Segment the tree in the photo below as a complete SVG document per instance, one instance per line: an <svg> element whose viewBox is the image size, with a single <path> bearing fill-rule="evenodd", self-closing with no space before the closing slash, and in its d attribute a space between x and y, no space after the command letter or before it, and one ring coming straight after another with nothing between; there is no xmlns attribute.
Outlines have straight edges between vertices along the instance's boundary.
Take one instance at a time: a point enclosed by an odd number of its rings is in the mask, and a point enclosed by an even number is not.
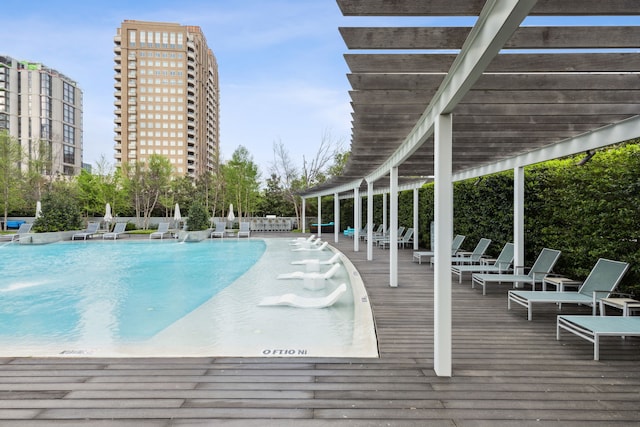
<svg viewBox="0 0 640 427"><path fill-rule="evenodd" d="M192 203L188 212L187 228L189 231L206 230L209 226L209 215L207 210L200 201L196 201Z"/></svg>
<svg viewBox="0 0 640 427"><path fill-rule="evenodd" d="M19 201L21 177L20 162L23 158L21 147L18 141L14 138L10 136L6 130L0 131L0 188L3 211L4 223L5 231L10 205Z"/></svg>
<svg viewBox="0 0 640 427"><path fill-rule="evenodd" d="M137 162L130 166L125 165L127 178L127 186L134 205L138 226L142 216L142 228L147 229L149 224L149 220L158 203L161 193L167 191L170 184L171 171L172 169L169 160L162 156L154 154L149 157L148 163Z"/></svg>
<svg viewBox="0 0 640 427"><path fill-rule="evenodd" d="M263 195L261 199L260 208L260 212L263 214L274 214L278 216L291 216L295 215L295 210L292 204L288 200L285 193L282 188L280 182L280 178L274 173L272 173L270 178L266 182L266 187L263 191Z"/></svg>
<svg viewBox="0 0 640 427"><path fill-rule="evenodd" d="M239 217L245 216L256 210L259 193L259 181L260 175L257 167L247 149L240 145L234 152L230 161L222 167L224 177L227 202L235 206Z"/></svg>
<svg viewBox="0 0 640 427"><path fill-rule="evenodd" d="M58 181L53 183L50 189L43 195L42 202L42 215L34 221L33 231L38 232L52 232L72 230L82 228L82 219L81 210L73 184L62 181Z"/></svg>
<svg viewBox="0 0 640 427"><path fill-rule="evenodd" d="M339 174L348 158L348 154L342 152L342 143L338 140L334 140L330 132L326 130L322 133L320 145L313 158L309 161L303 156L301 172L294 163L282 141L275 142L273 147L274 153L274 161L271 166L271 171L282 180L282 189L288 200L293 205L298 223L300 223L301 214L301 199L298 193L320 183L325 182L328 177Z"/></svg>

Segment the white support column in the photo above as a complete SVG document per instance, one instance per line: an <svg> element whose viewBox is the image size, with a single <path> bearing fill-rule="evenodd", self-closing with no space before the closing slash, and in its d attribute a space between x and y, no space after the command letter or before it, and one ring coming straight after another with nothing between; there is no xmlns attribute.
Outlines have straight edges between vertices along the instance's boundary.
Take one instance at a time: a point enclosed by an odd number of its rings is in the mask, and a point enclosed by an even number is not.
<svg viewBox="0 0 640 427"><path fill-rule="evenodd" d="M387 219L388 215L387 211L388 211L387 193L382 193L383 199L383 235L387 236L388 221Z"/></svg>
<svg viewBox="0 0 640 427"><path fill-rule="evenodd" d="M419 236L418 232L419 224L419 189L413 189L413 227L414 231L413 236L413 249L418 251L419 247L418 243Z"/></svg>
<svg viewBox="0 0 640 427"><path fill-rule="evenodd" d="M334 242L337 243L339 242L340 228L340 202L339 195L338 193L334 193Z"/></svg>
<svg viewBox="0 0 640 427"><path fill-rule="evenodd" d="M318 203L317 212L317 235L319 238L322 234L321 227L322 220L320 219L322 218L321 211L321 196L317 196L317 205Z"/></svg>
<svg viewBox="0 0 640 427"><path fill-rule="evenodd" d="M373 260L373 226L374 228L373 219L373 205L374 207L373 198L373 182L368 182L367 189L367 221L368 225L367 232L367 260L369 261Z"/></svg>
<svg viewBox="0 0 640 427"><path fill-rule="evenodd" d="M359 193L359 188L355 187L354 190L354 252L359 252L359 246L361 223L361 215L360 210L361 204L359 201L360 198Z"/></svg>
<svg viewBox="0 0 640 427"><path fill-rule="evenodd" d="M397 243L398 237L398 167L392 167L390 171L390 230L389 234L390 262L390 287L398 287L398 247Z"/></svg>
<svg viewBox="0 0 640 427"><path fill-rule="evenodd" d="M301 228L303 235L306 231L306 198L302 198L302 206L301 211L302 209L301 216Z"/></svg>
<svg viewBox="0 0 640 427"><path fill-rule="evenodd" d="M525 261L524 256L524 205L524 196L525 180L524 167L521 166L514 168L514 222L513 226L514 250L514 266L523 266Z"/></svg>
<svg viewBox="0 0 640 427"><path fill-rule="evenodd" d="M439 115L435 123L434 133L435 195L435 241L434 292L434 370L438 376L452 376L452 309L451 286L451 251L453 228L453 196L452 173L452 118L450 114Z"/></svg>

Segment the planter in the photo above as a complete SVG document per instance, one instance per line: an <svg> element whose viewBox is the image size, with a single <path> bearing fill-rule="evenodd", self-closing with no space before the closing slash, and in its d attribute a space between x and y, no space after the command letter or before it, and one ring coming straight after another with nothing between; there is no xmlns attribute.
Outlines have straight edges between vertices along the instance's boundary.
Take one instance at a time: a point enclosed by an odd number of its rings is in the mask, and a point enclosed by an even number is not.
<svg viewBox="0 0 640 427"><path fill-rule="evenodd" d="M67 240L71 240L72 236L77 233L84 231L82 230L70 230L72 231L54 232L34 233L30 233L20 238L19 243L22 244L46 244L61 241Z"/></svg>
<svg viewBox="0 0 640 427"><path fill-rule="evenodd" d="M208 230L187 231L180 230L177 237L178 241L183 242L199 242L208 239L211 233L211 229L206 229Z"/></svg>

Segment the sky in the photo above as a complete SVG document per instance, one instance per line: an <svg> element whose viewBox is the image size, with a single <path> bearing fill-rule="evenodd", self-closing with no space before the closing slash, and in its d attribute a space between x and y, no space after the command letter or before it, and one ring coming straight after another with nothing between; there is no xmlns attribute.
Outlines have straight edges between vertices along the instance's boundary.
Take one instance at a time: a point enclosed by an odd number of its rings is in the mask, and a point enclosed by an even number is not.
<svg viewBox="0 0 640 427"><path fill-rule="evenodd" d="M218 62L220 83L221 161L229 160L240 144L247 148L266 179L273 160L273 142L283 142L295 163L301 165L303 155L308 159L314 156L324 133L346 150L349 146L351 110L349 100L348 68L342 56L347 50L338 30L339 26L349 24L334 0L166 0L54 1L36 0L28 3L28 7L14 1L3 3L3 24L0 53L17 59L41 63L60 72L77 82L83 93L83 162L95 165L102 157L114 164L114 35L125 19L165 22L200 26Z"/></svg>
<svg viewBox="0 0 640 427"><path fill-rule="evenodd" d="M83 91L84 103L83 161L94 165L103 158L114 164L114 38L117 29L125 19L165 22L200 26L218 61L220 84L221 161L227 161L239 146L245 146L259 167L263 178L267 178L273 161L273 144L282 141L294 163L301 166L303 157L313 158L324 135L329 135L332 142L349 150L351 127L350 87L346 75L349 71L343 56L348 51L339 33L339 26L380 26L425 24L426 18L343 17L335 0L86 0L31 0L26 8L21 1L5 1L2 6L3 22L0 53L17 59L41 63L66 75L77 82ZM448 17L446 25L472 25L468 18L455 22ZM582 22L572 18L571 25Z"/></svg>

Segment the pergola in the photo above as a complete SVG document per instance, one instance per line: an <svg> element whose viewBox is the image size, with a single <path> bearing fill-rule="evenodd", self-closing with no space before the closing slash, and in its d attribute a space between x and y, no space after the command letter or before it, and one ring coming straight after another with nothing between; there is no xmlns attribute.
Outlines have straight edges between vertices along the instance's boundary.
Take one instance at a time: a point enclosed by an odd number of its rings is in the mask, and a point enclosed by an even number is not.
<svg viewBox="0 0 640 427"><path fill-rule="evenodd" d="M515 265L522 265L524 250L524 167L538 162L593 150L640 136L640 26L609 26L607 16L640 16L640 2L630 0L336 0L344 16L419 16L431 23L430 17L477 16L474 27L344 27L339 29L349 50L377 50L381 53L349 53L344 56L350 69L352 112L351 155L342 175L304 193L303 198L327 196L360 198L365 192L371 205L374 191L390 192L390 240L397 239L397 192L403 188L416 188L433 177L435 188L435 324L434 369L438 375L451 376L451 269L450 251L453 229L452 182L507 170L514 170L514 241L516 248ZM563 17L561 26L522 26L528 16L541 16L553 23L552 17ZM397 286L397 247L390 245L390 286ZM571 25L572 17L589 16L589 26ZM359 203L355 203L355 228L359 228Z"/></svg>

